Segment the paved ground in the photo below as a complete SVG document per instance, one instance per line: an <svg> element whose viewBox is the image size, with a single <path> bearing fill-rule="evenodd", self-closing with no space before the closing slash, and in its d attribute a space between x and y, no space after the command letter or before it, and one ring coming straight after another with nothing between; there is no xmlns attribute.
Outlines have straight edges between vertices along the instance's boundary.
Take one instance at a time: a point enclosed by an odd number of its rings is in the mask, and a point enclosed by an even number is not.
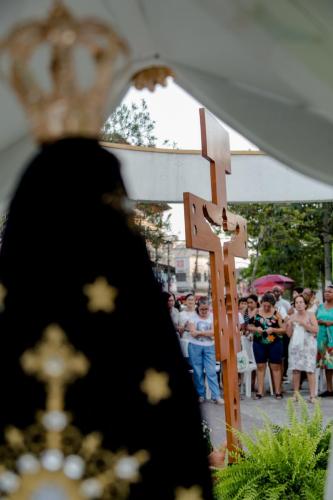
<svg viewBox="0 0 333 500"><path fill-rule="evenodd" d="M259 412L264 412L274 423L287 423L287 413L286 408L287 400L293 395L289 384L284 384L284 399L278 400L268 394L261 400L257 401L253 399L245 398L241 400L241 415L242 429L249 432L254 427L261 427L262 423L262 418ZM207 401L201 405L203 414L212 430L211 438L214 446L219 446L225 439L225 423L224 406L217 406ZM333 398L322 398L320 402L322 409L325 422L333 419ZM304 382L304 390L300 392L305 399L309 396ZM314 405L309 405L311 412Z"/></svg>

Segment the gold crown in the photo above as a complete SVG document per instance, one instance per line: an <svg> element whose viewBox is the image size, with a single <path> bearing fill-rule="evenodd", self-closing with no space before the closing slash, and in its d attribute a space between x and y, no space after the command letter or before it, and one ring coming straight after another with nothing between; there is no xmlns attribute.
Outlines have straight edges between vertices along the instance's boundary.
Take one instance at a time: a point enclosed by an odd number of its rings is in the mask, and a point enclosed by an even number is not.
<svg viewBox="0 0 333 500"><path fill-rule="evenodd" d="M9 57L9 80L25 110L32 128L33 134L39 142L52 141L66 136L90 136L97 137L103 122L103 112L111 83L113 64L120 52L127 54L127 46L110 27L94 19L87 18L80 20L76 19L59 0L54 4L46 20L36 20L17 26L0 44L0 50L7 53ZM52 87L49 92L39 85L34 77L30 63L38 48L46 44L51 48L51 57L49 69ZM81 88L76 74L74 56L78 46L85 48L95 65L95 80L88 89Z"/></svg>

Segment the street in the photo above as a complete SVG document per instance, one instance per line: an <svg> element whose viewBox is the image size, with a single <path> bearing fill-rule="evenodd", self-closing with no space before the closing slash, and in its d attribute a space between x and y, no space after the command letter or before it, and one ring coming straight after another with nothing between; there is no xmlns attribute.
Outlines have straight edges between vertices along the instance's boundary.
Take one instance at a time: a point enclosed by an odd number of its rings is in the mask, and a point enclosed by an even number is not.
<svg viewBox="0 0 333 500"><path fill-rule="evenodd" d="M289 383L284 384L284 398L281 400L276 400L274 396L266 395L263 399L259 401L242 396L241 405L241 422L243 431L250 432L255 427L261 427L263 422L262 413L264 413L275 423L280 424L287 424L288 420L287 407L287 401L291 398L293 394ZM224 406L218 406L207 401L201 405L203 414L212 430L211 436L212 442L215 447L219 447L225 440L225 411ZM333 398L318 398L320 404L323 412L323 418L325 425L329 420L333 420ZM308 393L307 384L304 382L304 390L299 391L306 400L308 397ZM312 413L314 405L308 404L310 410Z"/></svg>

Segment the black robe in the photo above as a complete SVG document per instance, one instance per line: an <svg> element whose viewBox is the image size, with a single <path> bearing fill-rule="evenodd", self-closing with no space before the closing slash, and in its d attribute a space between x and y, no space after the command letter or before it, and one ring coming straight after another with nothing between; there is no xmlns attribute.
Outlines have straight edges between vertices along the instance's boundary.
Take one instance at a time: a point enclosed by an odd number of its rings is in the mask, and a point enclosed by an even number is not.
<svg viewBox="0 0 333 500"><path fill-rule="evenodd" d="M143 240L129 226L127 218L117 204L123 188L119 164L115 157L101 148L96 140L72 138L43 146L25 171L11 203L0 255L0 279L8 291L4 309L0 316L1 353L0 372L1 389L0 432L9 424L24 428L34 422L36 410L45 408L45 391L42 383L23 372L19 360L23 352L38 342L45 327L53 323L60 325L75 348L85 354L91 364L88 374L67 387L66 409L74 415L73 423L84 434L99 430L104 437L103 447L112 450L125 448L131 453L143 449L149 451L150 459L141 469L142 482L131 487L130 498L155 499L175 499L175 488L197 485L202 489L204 499L211 499L210 475L201 430L200 415L193 386L181 353L176 335L153 274ZM91 313L87 307L87 298L82 291L86 283L92 283L101 275L119 291L113 314L102 312ZM171 396L152 406L140 386L148 367L170 376Z"/></svg>

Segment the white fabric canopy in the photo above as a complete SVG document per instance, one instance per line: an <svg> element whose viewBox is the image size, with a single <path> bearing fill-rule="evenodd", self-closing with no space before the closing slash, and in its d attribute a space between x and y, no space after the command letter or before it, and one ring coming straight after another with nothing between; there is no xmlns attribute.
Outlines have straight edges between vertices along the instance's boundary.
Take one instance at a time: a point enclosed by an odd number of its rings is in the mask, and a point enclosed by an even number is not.
<svg viewBox="0 0 333 500"><path fill-rule="evenodd" d="M106 149L116 155L121 162L123 175L129 197L133 200L154 202L183 203L183 192L189 192L207 200L211 200L211 184L209 163L201 155L201 151L169 150L154 148L140 148L116 144L118 145L105 145ZM251 151L236 151L231 153L231 167L232 175L228 175L226 180L228 201L232 203L263 203L267 202L276 203L301 202L323 202L333 200L333 186L302 175L261 152Z"/></svg>
<svg viewBox="0 0 333 500"><path fill-rule="evenodd" d="M296 170L333 185L333 172L331 166L333 155L333 73L331 61L333 38L333 4L322 0L315 2L310 0L269 2L261 0L64 0L78 16L93 15L110 22L118 33L128 42L131 52L130 63L121 62L116 69L116 78L111 90L106 117L118 103L127 89L130 76L137 71L152 64L168 65L176 72L176 81L215 114L265 151ZM13 182L33 147L29 138L27 122L13 93L1 82L0 92L0 203L5 200L13 186ZM0 0L0 37L8 33L12 26L19 21L46 15L51 2L46 0ZM89 70L83 68L82 82Z"/></svg>

